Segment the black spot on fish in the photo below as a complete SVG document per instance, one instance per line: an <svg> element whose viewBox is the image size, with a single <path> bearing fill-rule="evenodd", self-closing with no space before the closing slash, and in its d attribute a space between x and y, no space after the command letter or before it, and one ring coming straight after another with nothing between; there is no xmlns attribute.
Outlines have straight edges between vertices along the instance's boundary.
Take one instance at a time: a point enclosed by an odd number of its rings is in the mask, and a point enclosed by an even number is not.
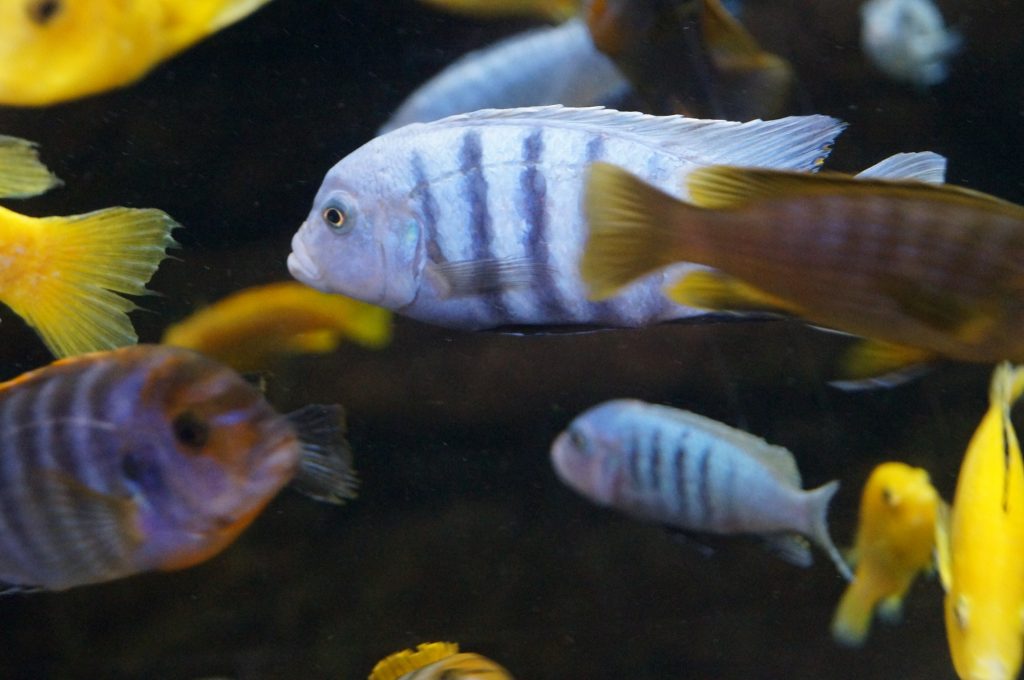
<svg viewBox="0 0 1024 680"><path fill-rule="evenodd" d="M29 3L26 8L29 18L35 23L39 25L46 25L61 11L63 3L59 0L36 0Z"/></svg>

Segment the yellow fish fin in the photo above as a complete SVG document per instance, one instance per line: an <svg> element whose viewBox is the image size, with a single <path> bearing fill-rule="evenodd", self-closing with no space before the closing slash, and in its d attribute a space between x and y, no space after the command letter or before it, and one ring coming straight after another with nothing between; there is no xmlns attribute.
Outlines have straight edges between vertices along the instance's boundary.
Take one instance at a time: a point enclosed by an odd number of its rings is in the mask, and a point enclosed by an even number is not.
<svg viewBox="0 0 1024 680"><path fill-rule="evenodd" d="M229 0L222 3L224 5L217 14L213 17L209 26L209 33L213 33L241 20L259 9L271 0Z"/></svg>
<svg viewBox="0 0 1024 680"><path fill-rule="evenodd" d="M858 342L848 350L841 363L841 372L847 381L869 380L873 378L893 376L892 384L898 383L901 374L906 373L908 378L918 373L908 370L936 359L936 355L928 350L872 339L866 339Z"/></svg>
<svg viewBox="0 0 1024 680"><path fill-rule="evenodd" d="M893 624L900 622L902 618L904 593L891 595L883 599L878 606L877 611L879 618L888 623Z"/></svg>
<svg viewBox="0 0 1024 680"><path fill-rule="evenodd" d="M869 587L869 583L862 577L855 577L853 581L848 585L841 598L834 614L831 625L831 633L835 641L849 647L859 647L863 645L869 632L874 610L878 597Z"/></svg>
<svg viewBox="0 0 1024 680"><path fill-rule="evenodd" d="M720 67L738 67L740 61L750 67L755 67L759 59L775 56L763 51L753 36L724 7L719 0L703 0L701 13L702 31L715 63Z"/></svg>
<svg viewBox="0 0 1024 680"><path fill-rule="evenodd" d="M586 189L585 206L590 232L580 264L582 280L590 288L590 299L599 300L613 296L619 289L635 279L684 258L675 256L674 247L678 239L673 216L680 209L692 209L671 196L650 185L621 168L607 163L596 162L591 165Z"/></svg>
<svg viewBox="0 0 1024 680"><path fill-rule="evenodd" d="M713 165L696 169L688 175L686 180L691 202L697 206L709 209L725 209L738 207L758 199L806 194L840 190L845 187L863 189L871 185L894 185L898 183L878 180L861 180L839 173L813 173L720 165Z"/></svg>
<svg viewBox="0 0 1024 680"><path fill-rule="evenodd" d="M62 183L39 159L35 144L29 141L13 137L0 135L0 197L26 197L38 195Z"/></svg>
<svg viewBox="0 0 1024 680"><path fill-rule="evenodd" d="M999 364L994 371L990 387L989 399L992 405L999 405L1007 414L1015 402L1024 394L1024 366L1015 366L1005 361Z"/></svg>
<svg viewBox="0 0 1024 680"><path fill-rule="evenodd" d="M939 576L940 583L945 592L949 592L952 580L951 561L951 550L949 533L950 529L950 505L944 501L940 500L937 507L935 526L934 562Z"/></svg>
<svg viewBox="0 0 1024 680"><path fill-rule="evenodd" d="M458 644L444 642L420 643L415 651L410 649L403 650L390 655L377 663L369 676L368 680L396 680L402 676L420 669L428 665L457 654L459 650Z"/></svg>
<svg viewBox="0 0 1024 680"><path fill-rule="evenodd" d="M386 346L391 340L392 329L391 312L383 308L356 301L353 301L347 320L340 325L351 340L366 347L376 349Z"/></svg>
<svg viewBox="0 0 1024 680"><path fill-rule="evenodd" d="M9 283L0 292L0 298L38 332L49 349L58 357L114 348L135 343L138 338L126 313L136 306L117 292L138 296L147 292L145 285L165 256L165 249L176 244L170 232L179 225L160 210L117 207L69 217L28 218L10 212L19 227L36 232L32 251L24 254L8 270Z"/></svg>
<svg viewBox="0 0 1024 680"><path fill-rule="evenodd" d="M665 287L666 295L675 302L688 306L703 309L777 313L801 315L800 307L719 271L711 270L699 270L687 274Z"/></svg>
<svg viewBox="0 0 1024 680"><path fill-rule="evenodd" d="M341 336L339 331L326 329L295 334L286 340L284 350L288 352L301 353L324 353L331 352L340 344Z"/></svg>

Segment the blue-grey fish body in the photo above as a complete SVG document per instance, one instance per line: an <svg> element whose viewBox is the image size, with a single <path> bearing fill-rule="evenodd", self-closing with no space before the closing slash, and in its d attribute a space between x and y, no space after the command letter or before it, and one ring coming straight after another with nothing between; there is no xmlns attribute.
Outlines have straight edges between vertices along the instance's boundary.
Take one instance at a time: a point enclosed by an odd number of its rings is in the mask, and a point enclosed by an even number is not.
<svg viewBox="0 0 1024 680"><path fill-rule="evenodd" d="M838 486L836 480L810 492L802 489L800 475L791 452L752 435L695 413L624 398L600 404L579 415L555 441L551 451L553 465L560 478L573 489L596 503L621 510L634 516L684 530L722 534L756 534L777 538L795 534L806 537L826 551L846 577L850 572L830 539L827 523L827 507ZM791 557L798 563L809 562L809 554L801 555L798 544Z"/></svg>
<svg viewBox="0 0 1024 680"><path fill-rule="evenodd" d="M480 111L426 123L408 125L373 140L346 156L327 173L308 218L293 238L288 265L293 276L312 287L353 297L431 324L470 330L529 325L633 327L707 313L670 302L660 291L665 281L680 276L681 268L673 268L638 281L613 298L597 303L589 301L578 270L587 230L582 205L586 168L597 159L613 162L679 198L687 199L683 178L694 168L715 163L806 170L816 169L844 124L828 116L808 116L742 123L653 116L597 108L579 109L552 107Z"/></svg>
<svg viewBox="0 0 1024 680"><path fill-rule="evenodd" d="M628 83L608 57L595 48L583 20L576 18L554 27L543 27L514 35L485 48L466 54L419 87L404 101L380 131L380 135L409 123L434 121L451 115L487 108L507 108L553 104L584 106L608 103L628 91Z"/></svg>

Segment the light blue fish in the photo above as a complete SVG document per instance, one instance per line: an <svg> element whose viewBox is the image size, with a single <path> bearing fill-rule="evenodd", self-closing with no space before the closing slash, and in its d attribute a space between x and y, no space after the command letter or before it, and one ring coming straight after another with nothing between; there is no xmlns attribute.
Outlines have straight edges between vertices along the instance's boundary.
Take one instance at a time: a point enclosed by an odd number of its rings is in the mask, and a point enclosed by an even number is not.
<svg viewBox="0 0 1024 680"><path fill-rule="evenodd" d="M292 276L312 287L353 297L432 324L470 330L528 326L635 326L708 314L670 302L661 292L662 285L695 265L682 265L639 280L608 301L590 302L577 270L587 232L582 206L585 173L597 159L615 163L680 198L688 198L683 179L692 169L718 163L811 171L818 168L844 123L827 116L799 116L747 123L654 116L596 108L550 107L486 110L403 127L373 140L346 156L327 173L308 217L293 238L288 264Z"/></svg>
<svg viewBox="0 0 1024 680"><path fill-rule="evenodd" d="M552 444L551 457L556 473L565 484L595 503L682 530L720 534L755 534L763 536L780 555L801 566L809 566L812 557L802 537L810 539L827 553L847 580L853 576L830 538L827 522L827 508L839 485L836 480L809 491L802 490L800 473L790 452L753 435L691 412L629 399L621 399L602 403L577 416Z"/></svg>
<svg viewBox="0 0 1024 680"><path fill-rule="evenodd" d="M399 107L379 133L383 134L409 123L434 121L451 115L487 108L506 108L554 104L578 107L610 103L629 91L629 85L609 58L595 48L585 23L579 19L572 19L558 26L538 28L509 37L485 48L468 53L448 66L413 92Z"/></svg>

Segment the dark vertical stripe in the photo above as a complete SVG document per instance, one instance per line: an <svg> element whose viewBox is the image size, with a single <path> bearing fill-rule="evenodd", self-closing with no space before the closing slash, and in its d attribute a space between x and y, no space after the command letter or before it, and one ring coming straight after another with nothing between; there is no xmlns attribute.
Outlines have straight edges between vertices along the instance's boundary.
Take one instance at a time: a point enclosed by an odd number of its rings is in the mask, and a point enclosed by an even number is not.
<svg viewBox="0 0 1024 680"><path fill-rule="evenodd" d="M676 442L672 450L673 476L675 484L676 504L676 509L682 518L688 518L689 506L689 502L686 483L687 479L685 462L686 458L685 440L687 433L684 431L683 435Z"/></svg>
<svg viewBox="0 0 1024 680"><path fill-rule="evenodd" d="M702 523L706 528L711 528L716 512L711 486L711 443L706 443L702 448L698 455L700 459L698 466L699 472L698 476L699 484L699 492L700 504L702 512Z"/></svg>
<svg viewBox="0 0 1024 680"><path fill-rule="evenodd" d="M415 185L413 192L419 199L419 212L422 217L423 236L428 257L434 263L441 264L447 261L440 247L438 229L439 207L433 193L431 184L426 174L423 158L418 151L413 151L411 163Z"/></svg>
<svg viewBox="0 0 1024 680"><path fill-rule="evenodd" d="M0 508L6 527L4 534L4 551L19 568L22 581L15 585L38 585L43 579L32 581L31 576L37 573L43 561L43 556L38 553L38 547L28 538L31 528L25 524L22 505L33 501L26 483L29 476L25 469L25 454L30 445L31 414L30 409L34 391L37 387L34 381L7 392L8 398L3 401L2 436L9 446L0 465Z"/></svg>
<svg viewBox="0 0 1024 680"><path fill-rule="evenodd" d="M604 135L600 133L595 133L590 138L587 143L585 151L585 156L586 164L588 165L598 160L603 160L605 149L605 144Z"/></svg>
<svg viewBox="0 0 1024 680"><path fill-rule="evenodd" d="M32 430L32 444L24 459L30 475L25 481L32 491L31 497L22 507L27 523L31 530L30 535L41 554L45 556L45 565L39 565L50 581L63 580L70 562L75 559L73 537L66 536L61 522L70 506L67 497L58 492L64 487L58 481L62 473L52 455L54 444L54 431L59 420L64 414L55 401L55 395L59 391L63 375L53 375L42 381L35 393L31 408L35 424Z"/></svg>
<svg viewBox="0 0 1024 680"><path fill-rule="evenodd" d="M630 483L635 487L640 487L641 483L640 469L640 443L637 429L631 429L626 434L626 452L627 462L630 474Z"/></svg>
<svg viewBox="0 0 1024 680"><path fill-rule="evenodd" d="M544 151L543 128L539 126L524 138L521 151L522 168L519 177L519 207L528 227L526 243L527 255L533 262L548 264L551 240L549 232L547 212L548 208L546 178L540 167ZM560 296L551 272L547 267L538 271L533 281L532 290L546 322L555 323L573 320L568 318L567 308Z"/></svg>
<svg viewBox="0 0 1024 680"><path fill-rule="evenodd" d="M650 441L651 459L648 471L648 487L650 491L655 493L657 497L663 501L660 491L660 476L661 472L660 467L663 453L661 449L662 444L660 427L655 427L652 431Z"/></svg>
<svg viewBox="0 0 1024 680"><path fill-rule="evenodd" d="M470 211L470 228L471 260L483 260L492 257L490 246L491 238L491 218L488 208L488 183L482 168L482 150L480 134L476 129L469 129L464 132L459 153L460 169L463 178L462 195Z"/></svg>

